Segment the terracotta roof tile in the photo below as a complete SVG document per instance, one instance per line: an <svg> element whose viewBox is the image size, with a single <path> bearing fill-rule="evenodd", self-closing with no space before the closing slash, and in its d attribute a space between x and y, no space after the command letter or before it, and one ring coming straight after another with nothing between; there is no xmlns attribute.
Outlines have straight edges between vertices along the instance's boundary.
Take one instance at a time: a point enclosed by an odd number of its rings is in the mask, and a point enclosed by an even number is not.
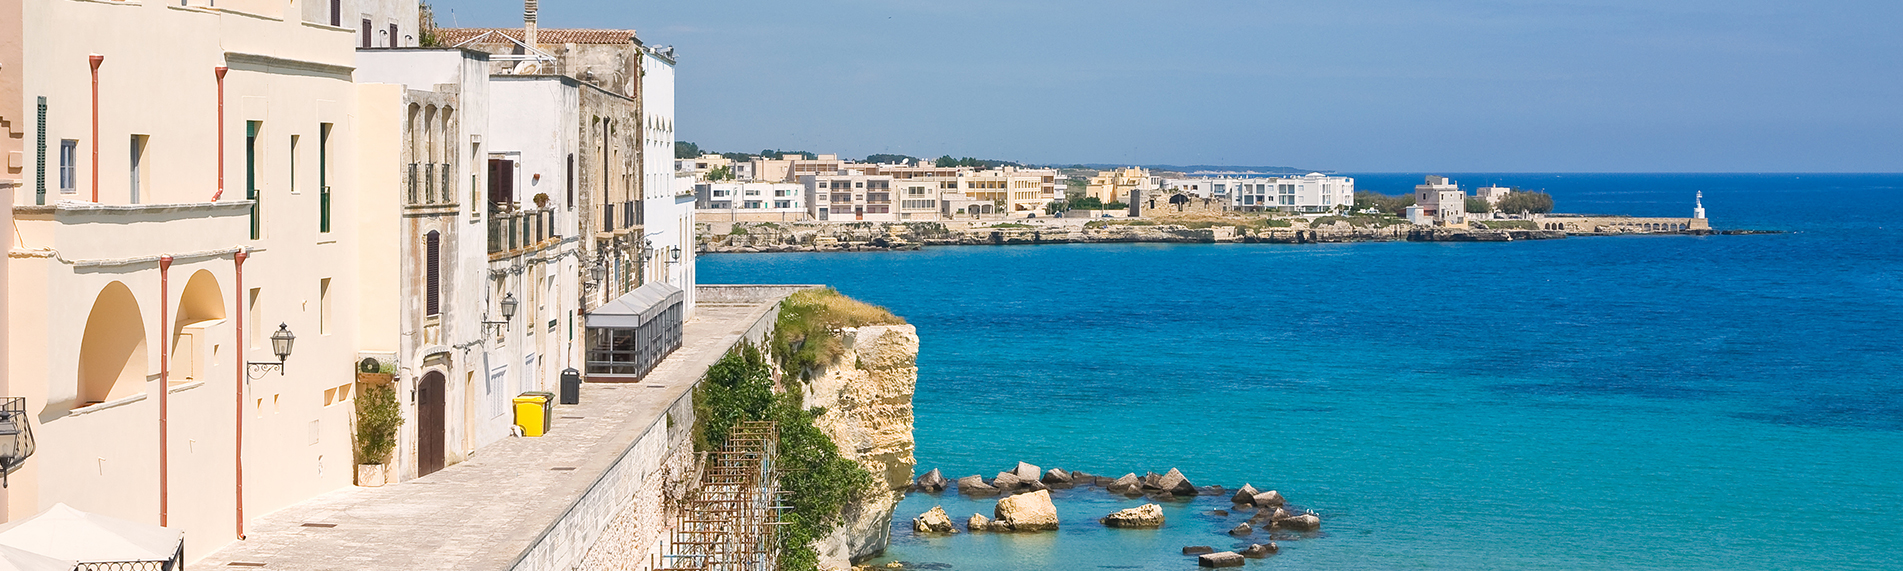
<svg viewBox="0 0 1903 571"><path fill-rule="evenodd" d="M630 44L637 33L633 30L599 29L537 29L537 44ZM524 33L523 28L440 28L435 31L443 44L457 46L478 38L487 33L494 33L504 35L515 41L522 41ZM485 44L503 43L494 37L477 42Z"/></svg>

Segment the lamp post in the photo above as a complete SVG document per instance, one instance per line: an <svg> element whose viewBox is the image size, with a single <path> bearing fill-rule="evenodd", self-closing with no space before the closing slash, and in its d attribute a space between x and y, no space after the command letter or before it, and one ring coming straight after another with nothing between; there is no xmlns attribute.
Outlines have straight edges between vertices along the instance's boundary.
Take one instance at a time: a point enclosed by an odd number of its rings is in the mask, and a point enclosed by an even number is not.
<svg viewBox="0 0 1903 571"><path fill-rule="evenodd" d="M501 326L506 328L512 321L519 303L513 294L509 292L499 303L503 321L492 321L486 320L481 323L486 326L493 325Z"/></svg>
<svg viewBox="0 0 1903 571"><path fill-rule="evenodd" d="M0 488L6 487L8 474L23 463L34 452L35 446L28 419L24 397L0 398Z"/></svg>
<svg viewBox="0 0 1903 571"><path fill-rule="evenodd" d="M280 359L276 362L247 362L250 369L260 375L272 369L278 370L281 376L284 375L285 362L292 352L295 336L288 328L287 324L281 323L279 329L270 336L273 352Z"/></svg>

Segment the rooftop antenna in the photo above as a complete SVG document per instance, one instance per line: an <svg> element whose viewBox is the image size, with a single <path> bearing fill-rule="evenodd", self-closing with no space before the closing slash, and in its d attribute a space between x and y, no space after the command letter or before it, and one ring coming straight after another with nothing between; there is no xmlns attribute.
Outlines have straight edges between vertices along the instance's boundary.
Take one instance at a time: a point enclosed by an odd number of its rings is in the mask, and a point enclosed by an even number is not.
<svg viewBox="0 0 1903 571"><path fill-rule="evenodd" d="M537 24L538 0L524 0L525 42L528 46L532 48L538 44L537 39Z"/></svg>

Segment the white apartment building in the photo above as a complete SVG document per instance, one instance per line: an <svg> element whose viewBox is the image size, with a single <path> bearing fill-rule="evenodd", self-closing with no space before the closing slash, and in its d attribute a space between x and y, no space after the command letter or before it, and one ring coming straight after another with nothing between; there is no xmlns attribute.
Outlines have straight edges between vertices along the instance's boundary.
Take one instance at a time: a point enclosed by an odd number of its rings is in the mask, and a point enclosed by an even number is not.
<svg viewBox="0 0 1903 571"><path fill-rule="evenodd" d="M806 188L803 184L758 182L698 182L693 185L697 211L697 222L791 222L809 219Z"/></svg>
<svg viewBox="0 0 1903 571"><path fill-rule="evenodd" d="M1311 173L1300 177L1230 176L1196 177L1164 180L1163 189L1217 200L1236 210L1248 211L1281 210L1305 213L1329 213L1354 204L1354 178Z"/></svg>
<svg viewBox="0 0 1903 571"><path fill-rule="evenodd" d="M1431 175L1426 177L1424 184L1417 185L1414 192L1420 220L1410 220L1417 224L1431 223L1442 224L1461 224L1466 222L1465 193L1459 189L1457 183L1442 176Z"/></svg>

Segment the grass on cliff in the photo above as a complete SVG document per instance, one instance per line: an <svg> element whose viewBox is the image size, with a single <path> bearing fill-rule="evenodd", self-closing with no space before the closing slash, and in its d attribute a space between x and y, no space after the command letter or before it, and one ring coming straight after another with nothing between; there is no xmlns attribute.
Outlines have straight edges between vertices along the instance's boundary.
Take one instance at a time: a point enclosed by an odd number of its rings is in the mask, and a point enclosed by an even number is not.
<svg viewBox="0 0 1903 571"><path fill-rule="evenodd" d="M781 369L803 382L820 368L835 362L844 352L843 340L837 331L844 328L874 325L903 325L905 321L884 308L846 297L833 288L803 290L784 299L770 345L770 351L777 359Z"/></svg>
<svg viewBox="0 0 1903 571"><path fill-rule="evenodd" d="M752 421L771 421L779 428L778 461L781 488L790 493L782 500L792 508L783 512L780 520L786 524L778 535L781 571L812 571L818 569L818 554L811 545L841 524L844 508L855 499L864 497L874 484L873 476L863 467L841 455L837 445L814 424L824 409L804 409L797 390L786 393L773 392L772 369L767 356L751 344L741 344L711 366L694 394L695 421L694 442L696 451L721 450L735 425Z"/></svg>

